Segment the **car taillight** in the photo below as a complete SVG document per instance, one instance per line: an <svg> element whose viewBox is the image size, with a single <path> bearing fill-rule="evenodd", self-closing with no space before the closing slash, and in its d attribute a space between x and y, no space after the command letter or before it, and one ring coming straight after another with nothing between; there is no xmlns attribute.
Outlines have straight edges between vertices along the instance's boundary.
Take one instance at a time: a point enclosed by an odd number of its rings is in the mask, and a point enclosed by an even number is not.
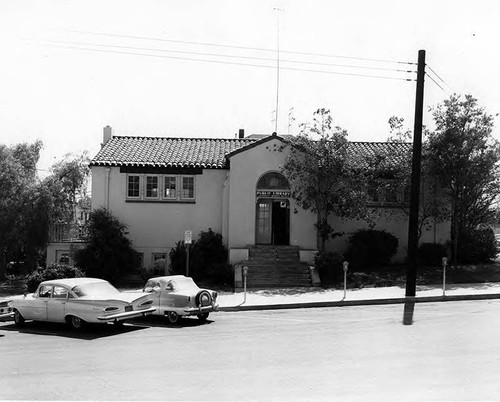
<svg viewBox="0 0 500 402"><path fill-rule="evenodd" d="M119 310L119 307L114 306L110 306L103 309L105 310L102 311L106 312L110 312L114 311Z"/></svg>
<svg viewBox="0 0 500 402"><path fill-rule="evenodd" d="M139 304L139 307L143 307L149 305L151 305L153 302L154 301L150 299L145 301L144 301Z"/></svg>

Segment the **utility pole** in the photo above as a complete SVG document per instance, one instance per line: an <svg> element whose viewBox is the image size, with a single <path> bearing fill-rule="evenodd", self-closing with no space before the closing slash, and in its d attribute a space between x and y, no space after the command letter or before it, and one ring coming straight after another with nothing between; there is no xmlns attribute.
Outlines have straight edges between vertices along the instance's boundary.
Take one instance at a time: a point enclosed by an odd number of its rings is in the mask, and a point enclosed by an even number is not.
<svg viewBox="0 0 500 402"><path fill-rule="evenodd" d="M280 74L280 21L279 16L280 18L280 12L284 12L284 9L278 8L274 8L277 14L277 33L276 56L276 105L275 128L274 132L278 133L278 125L279 103L279 96Z"/></svg>
<svg viewBox="0 0 500 402"><path fill-rule="evenodd" d="M424 93L425 61L425 50L419 50L418 55L418 61L414 128L411 183L410 206L408 237L408 262L406 278L406 297L414 297L416 294L417 258L418 244L418 227L419 205L421 166L422 140L423 105Z"/></svg>

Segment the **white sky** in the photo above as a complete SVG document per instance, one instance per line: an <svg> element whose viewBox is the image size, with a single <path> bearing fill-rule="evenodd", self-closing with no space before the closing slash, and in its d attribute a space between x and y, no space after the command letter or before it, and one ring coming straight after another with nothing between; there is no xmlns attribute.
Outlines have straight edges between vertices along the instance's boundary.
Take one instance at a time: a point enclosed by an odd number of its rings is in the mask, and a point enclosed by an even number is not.
<svg viewBox="0 0 500 402"><path fill-rule="evenodd" d="M45 169L68 152L78 153L86 149L93 157L100 147L103 126L111 125L117 135L232 138L243 127L246 134L274 132L273 113L276 103L276 53L245 49L241 47L276 49L278 21L276 7L284 9L279 18L282 67L384 76L416 78L416 74L289 62L285 60L395 69L417 68L402 64L285 53L289 51L385 60L417 62L418 49L426 49L428 64L439 77L426 70L447 92L447 94L426 76L424 124L431 125L431 116L426 110L452 93L472 93L491 115L500 112L499 42L500 36L500 1L419 1L247 0L193 1L143 0L37 0L1 0L0 6L0 143L10 144L41 139L45 145L39 167ZM348 130L351 141L385 141L388 134L388 118L393 115L404 117L409 128L413 127L415 82L281 69L280 76L278 134L289 133L288 112L293 107L292 133L298 133L298 123L310 120L315 109L322 107L331 109L336 124ZM267 68L179 59L206 59L236 63L267 65L275 68ZM223 47L189 44L185 41L235 46ZM199 53L224 54L233 57L205 56ZM103 51L76 50L68 47L107 50ZM272 58L269 62L248 57ZM148 40L129 36L162 39ZM117 52L139 53L144 55L123 54Z"/></svg>

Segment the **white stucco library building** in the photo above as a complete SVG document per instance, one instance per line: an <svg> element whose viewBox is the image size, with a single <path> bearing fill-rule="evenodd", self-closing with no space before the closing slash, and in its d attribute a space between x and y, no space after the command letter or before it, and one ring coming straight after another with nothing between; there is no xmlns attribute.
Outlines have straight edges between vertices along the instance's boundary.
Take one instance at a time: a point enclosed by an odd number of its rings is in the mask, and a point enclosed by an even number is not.
<svg viewBox="0 0 500 402"><path fill-rule="evenodd" d="M229 250L230 263L234 264L248 259L249 249L256 245L289 245L298 248L302 262L311 263L318 246L315 226L316 216L298 206L292 198L288 182L280 171L288 151L286 136L272 135L254 135L246 137L241 129L238 138L224 139L177 138L113 136L112 130L108 125L104 130L102 148L91 161L92 181L92 209L105 206L126 225L134 248L142 255L143 267L151 267L155 260L168 258L168 254L178 241L183 239L186 230L191 230L195 239L200 231L212 230L221 234ZM332 217L332 226L346 234L328 243L327 248L333 251L344 252L349 235L359 229L369 227L365 221L345 221ZM399 239L399 249L396 258L405 258L408 228L405 220L383 220L375 228L388 230ZM450 224L436 224L424 233L420 241L437 242L446 240ZM386 147L387 143L352 143L355 152L365 153L374 147ZM380 208L388 207L381 198Z"/></svg>

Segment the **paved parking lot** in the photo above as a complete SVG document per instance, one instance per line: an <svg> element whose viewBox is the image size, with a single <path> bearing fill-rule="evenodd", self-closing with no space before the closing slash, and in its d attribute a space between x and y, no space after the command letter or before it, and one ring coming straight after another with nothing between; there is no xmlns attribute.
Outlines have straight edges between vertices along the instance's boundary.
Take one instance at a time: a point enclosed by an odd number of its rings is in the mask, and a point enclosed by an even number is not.
<svg viewBox="0 0 500 402"><path fill-rule="evenodd" d="M402 326L403 306L399 305L222 313L212 314L208 323L202 324L196 319L186 319L181 326L170 326L160 319L150 318L117 328L111 325L93 326L80 333L68 330L64 325L29 323L21 331L9 323L0 323L0 399L45 400L368 400L392 401L409 400L497 400L500 396L497 374L500 370L500 329L499 300L416 304L413 326Z"/></svg>

